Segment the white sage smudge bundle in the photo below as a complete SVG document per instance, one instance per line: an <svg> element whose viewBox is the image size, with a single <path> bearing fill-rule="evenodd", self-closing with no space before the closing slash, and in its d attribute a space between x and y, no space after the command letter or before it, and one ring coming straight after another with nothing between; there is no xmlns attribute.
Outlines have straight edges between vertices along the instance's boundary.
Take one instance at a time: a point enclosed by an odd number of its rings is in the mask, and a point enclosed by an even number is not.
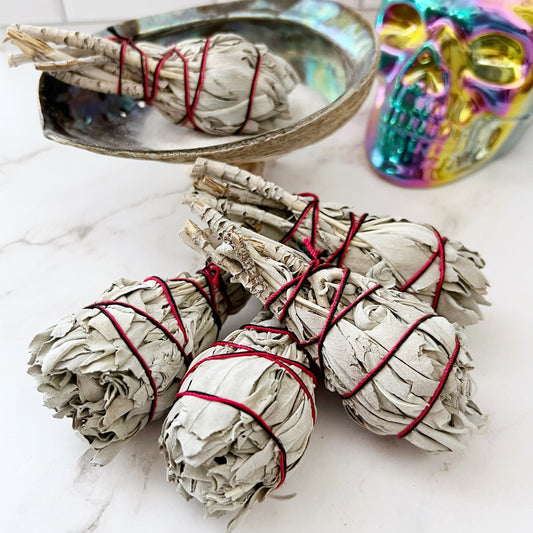
<svg viewBox="0 0 533 533"><path fill-rule="evenodd" d="M176 402L164 422L160 442L161 449L166 459L168 480L177 484L178 491L188 499L193 497L204 503L208 515L237 511L237 518L282 484L286 476L299 462L308 444L315 420L314 388L316 383L305 352L297 348L294 337L280 326L270 313L261 312L253 322L230 334L222 341L197 356L181 383Z"/></svg>
<svg viewBox="0 0 533 533"><path fill-rule="evenodd" d="M93 458L93 463L106 464L115 456L124 441L135 435L150 421L166 413L172 404L181 379L193 357L214 342L221 325L229 313L235 312L246 302L246 294L240 285L224 283L217 266L209 265L193 277L186 274L167 280L156 277L149 278L142 283L120 279L101 295L99 301L70 316L35 337L30 345L29 373L37 379L39 391L43 393L44 405L55 411L55 417L71 417L73 428L79 432L96 452Z"/></svg>
<svg viewBox="0 0 533 533"><path fill-rule="evenodd" d="M251 43L236 34L217 34L207 39L190 39L167 47L148 42L136 42L119 36L104 38L75 31L23 25L13 25L7 28L7 36L24 54L11 56L10 65L16 66L29 60L34 62L36 69L46 71L61 81L81 88L108 94L120 94L143 100L152 105L172 121L213 135L252 134L264 132L274 128L274 119L289 118L288 95L297 84L297 74L286 61L270 52L264 45Z"/></svg>
<svg viewBox="0 0 533 533"><path fill-rule="evenodd" d="M216 263L232 274L233 278L261 300L300 341L299 346L307 349L323 372L326 386L341 395L347 412L356 422L378 434L403 437L421 448L432 451L464 449L461 438L472 429L480 426L484 419L471 397L470 358L464 349L453 325L444 318L435 314L432 308L408 294L384 288L375 281L347 269L321 263L316 253L311 262L304 254L233 223L198 200L190 206L208 225L210 229L202 230L189 221L182 233L186 242L201 250Z"/></svg>
<svg viewBox="0 0 533 533"><path fill-rule="evenodd" d="M329 254L337 254L329 260L344 265L354 271L374 279L387 288L393 288L414 294L420 300L432 305L437 313L462 326L477 322L481 318L480 305L488 303L484 297L487 291L488 283L481 270L485 263L476 252L471 251L459 242L445 239L430 225L400 219L364 215L357 218L346 205L319 202L314 195L301 196L290 194L277 185L236 167L199 158L191 173L197 178L195 186L202 201L226 215L230 219L247 224L267 236L304 249L303 240L310 239L317 248Z"/></svg>

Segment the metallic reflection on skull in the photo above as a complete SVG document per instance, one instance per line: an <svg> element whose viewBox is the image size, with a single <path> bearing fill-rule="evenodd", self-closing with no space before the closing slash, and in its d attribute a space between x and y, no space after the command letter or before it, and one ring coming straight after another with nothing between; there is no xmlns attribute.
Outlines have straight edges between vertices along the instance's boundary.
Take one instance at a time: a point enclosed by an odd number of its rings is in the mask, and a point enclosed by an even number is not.
<svg viewBox="0 0 533 533"><path fill-rule="evenodd" d="M382 54L378 80L377 96L367 130L367 153L371 163L379 174L397 183L412 186L429 186L454 180L473 170L514 143L527 125L533 102L531 87L533 80L533 0L412 0L396 1L386 0L383 4L377 22Z"/></svg>

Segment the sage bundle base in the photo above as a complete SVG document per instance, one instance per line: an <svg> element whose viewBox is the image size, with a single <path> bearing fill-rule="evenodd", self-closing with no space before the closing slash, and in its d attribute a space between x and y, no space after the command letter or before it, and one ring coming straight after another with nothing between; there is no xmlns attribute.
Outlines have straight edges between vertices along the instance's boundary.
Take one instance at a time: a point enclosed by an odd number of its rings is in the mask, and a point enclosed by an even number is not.
<svg viewBox="0 0 533 533"><path fill-rule="evenodd" d="M178 491L188 499L193 497L204 503L207 513L213 515L235 511L238 517L283 483L287 475L299 462L307 447L315 419L314 390L316 379L310 369L306 354L296 346L294 337L269 316L262 312L253 322L240 328L196 357L180 385L176 402L164 422L160 442L161 448L166 460L168 480L177 484Z"/></svg>
<svg viewBox="0 0 533 533"><path fill-rule="evenodd" d="M225 214L229 219L243 223L267 236L306 251L304 240L309 238L315 247L322 251L322 257L335 264L342 264L354 271L374 279L387 288L394 288L415 295L418 299L431 305L439 314L460 325L473 324L481 318L480 305L488 304L485 299L488 283L481 270L484 265L482 258L459 242L446 239L432 226L403 219L365 215L357 216L344 204L321 203L314 194L293 195L277 185L237 167L204 159L198 159L191 174L196 178L195 187L202 202Z"/></svg>
<svg viewBox="0 0 533 533"><path fill-rule="evenodd" d="M462 436L483 424L484 418L471 397L470 358L462 346L461 336L446 318L437 315L430 306L409 294L387 289L372 279L320 260L318 252L306 241L311 259L302 253L238 225L199 200L189 199L190 207L209 227L203 231L189 220L182 233L185 240L227 271L249 291L260 299L299 340L298 346L308 350L323 373L326 386L341 395L347 412L355 421L378 434L402 437L419 447L432 451L462 449Z"/></svg>
<svg viewBox="0 0 533 533"><path fill-rule="evenodd" d="M236 34L216 34L206 39L191 39L166 47L150 42L136 42L121 36L112 27L110 38L53 28L14 25L7 28L7 38L20 48L22 55L10 57L10 65L16 66L29 60L34 63L36 69L47 72L63 82L100 93L125 95L142 100L156 108L171 121L212 135L255 134L274 129L276 120L290 118L288 95L295 87L298 79L294 70L284 59L271 53L264 45L251 43Z"/></svg>
<svg viewBox="0 0 533 533"><path fill-rule="evenodd" d="M55 417L71 417L73 428L80 433L96 452L92 462L105 465L118 452L123 442L136 434L150 421L166 413L172 404L181 379L195 354L210 346L216 338L221 325L230 313L237 312L246 300L246 294L238 285L225 283L218 268L212 264L192 276L186 274L167 280L157 277L150 277L142 283L120 279L101 295L98 301L67 317L34 338L30 346L29 373L35 377L46 406L55 411Z"/></svg>

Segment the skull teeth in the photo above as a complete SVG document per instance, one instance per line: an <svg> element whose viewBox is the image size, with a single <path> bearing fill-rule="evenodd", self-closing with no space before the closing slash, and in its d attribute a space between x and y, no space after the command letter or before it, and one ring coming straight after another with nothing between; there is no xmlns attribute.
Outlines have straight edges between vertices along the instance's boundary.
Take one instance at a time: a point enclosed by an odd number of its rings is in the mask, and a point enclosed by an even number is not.
<svg viewBox="0 0 533 533"><path fill-rule="evenodd" d="M430 140L413 133L409 134L399 127L382 122L379 135L380 141L380 151L388 161L395 164L408 165L415 164L423 160L425 154L430 144Z"/></svg>
<svg viewBox="0 0 533 533"><path fill-rule="evenodd" d="M391 112L387 114L383 117L382 124L385 128L392 128L397 132L407 137L418 138L427 142L430 142L436 139L439 128L438 122L431 119L427 120L422 120L418 117L404 111L392 108Z"/></svg>
<svg viewBox="0 0 533 533"><path fill-rule="evenodd" d="M407 166L421 165L430 158L429 148L442 134L446 133L446 129L442 130L442 124L445 119L447 105L447 97L441 98L430 97L426 94L422 94L414 87L400 84L389 98L390 107L382 113L379 129L378 140L379 150L382 156L391 164Z"/></svg>

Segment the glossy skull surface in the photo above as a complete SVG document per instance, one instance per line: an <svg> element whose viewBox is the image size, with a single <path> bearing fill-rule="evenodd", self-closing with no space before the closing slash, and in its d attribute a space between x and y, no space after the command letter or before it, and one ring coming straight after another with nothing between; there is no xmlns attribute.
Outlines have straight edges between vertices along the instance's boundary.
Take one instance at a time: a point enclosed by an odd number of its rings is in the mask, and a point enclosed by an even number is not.
<svg viewBox="0 0 533 533"><path fill-rule="evenodd" d="M366 148L370 162L380 175L399 184L413 186L429 186L454 180L473 170L516 141L527 125L533 102L533 0L386 0L383 4L376 23L382 54L378 78L377 96L367 129Z"/></svg>

